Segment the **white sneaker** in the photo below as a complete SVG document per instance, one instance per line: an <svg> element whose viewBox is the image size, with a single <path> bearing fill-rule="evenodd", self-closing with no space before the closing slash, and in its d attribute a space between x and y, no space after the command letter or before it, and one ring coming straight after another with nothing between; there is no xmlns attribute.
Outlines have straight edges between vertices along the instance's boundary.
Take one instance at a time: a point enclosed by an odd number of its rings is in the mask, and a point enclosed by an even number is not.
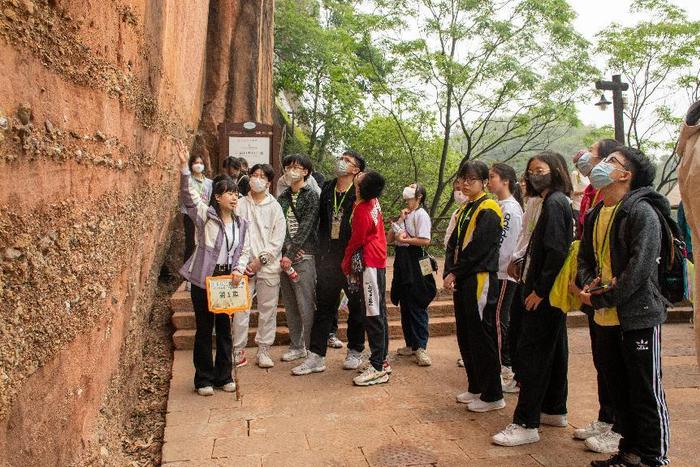
<svg viewBox="0 0 700 467"><path fill-rule="evenodd" d="M421 348L420 348L415 351L418 366L430 366L432 363L430 358L425 349Z"/></svg>
<svg viewBox="0 0 700 467"><path fill-rule="evenodd" d="M356 370L361 366L363 361L361 353L351 349L348 349L346 357L343 364L343 368L347 370Z"/></svg>
<svg viewBox="0 0 700 467"><path fill-rule="evenodd" d="M473 401L479 399L481 394L475 394L467 391L465 392L460 394L456 396L456 398L457 402L461 403L468 404Z"/></svg>
<svg viewBox="0 0 700 467"><path fill-rule="evenodd" d="M513 379L512 379L507 382L502 382L502 391L505 393L518 393L520 390L520 388L517 381Z"/></svg>
<svg viewBox="0 0 700 467"><path fill-rule="evenodd" d="M621 435L611 430L607 431L607 432L592 436L585 439L585 446L592 451L600 453L616 453L619 449L619 443L622 437Z"/></svg>
<svg viewBox="0 0 700 467"><path fill-rule="evenodd" d="M236 350L234 351L234 355L233 362L236 367L239 368L247 365L248 363L245 349L239 349L241 350Z"/></svg>
<svg viewBox="0 0 700 467"><path fill-rule="evenodd" d="M353 379L354 384L360 386L367 386L385 383L389 381L389 376L384 370L378 371L372 366L371 366L361 374L357 376Z"/></svg>
<svg viewBox="0 0 700 467"><path fill-rule="evenodd" d="M220 388L222 390L225 392L235 392L236 388L236 386L235 382L230 382L228 383L227 383Z"/></svg>
<svg viewBox="0 0 700 467"><path fill-rule="evenodd" d="M599 421L592 421L589 425L581 428L576 429L574 432L574 438L584 440L593 436L599 435L607 432L612 429L612 425L605 422Z"/></svg>
<svg viewBox="0 0 700 467"><path fill-rule="evenodd" d="M504 399L496 400L498 401L488 402L483 401L480 399L476 399L468 404L467 409L472 412L482 413L490 411L499 410L505 408L506 404Z"/></svg>
<svg viewBox="0 0 700 467"><path fill-rule="evenodd" d="M393 370L388 360L388 359L384 361L383 365L383 369L388 375L392 374Z"/></svg>
<svg viewBox="0 0 700 467"><path fill-rule="evenodd" d="M396 350L397 355L402 356L410 356L414 354L413 348L405 346L407 347L402 347Z"/></svg>
<svg viewBox="0 0 700 467"><path fill-rule="evenodd" d="M513 379L514 375L514 373L511 368L512 367L505 366L501 366L501 376L504 381L508 381Z"/></svg>
<svg viewBox="0 0 700 467"><path fill-rule="evenodd" d="M201 396L211 396L214 394L214 390L212 386L206 386L197 389L197 393Z"/></svg>
<svg viewBox="0 0 700 467"><path fill-rule="evenodd" d="M295 367L291 370L292 374L297 376L306 375L312 373L324 372L326 368L325 363L325 358L319 355L312 352L309 352L307 357L302 364Z"/></svg>
<svg viewBox="0 0 700 467"><path fill-rule="evenodd" d="M457 361L457 365L458 367L462 367L463 369L464 365L465 367L463 359L461 358L460 357Z"/></svg>
<svg viewBox="0 0 700 467"><path fill-rule="evenodd" d="M269 354L269 347L260 345L258 348L256 359L257 366L261 368L270 368L274 367L274 363L272 359Z"/></svg>
<svg viewBox="0 0 700 467"><path fill-rule="evenodd" d="M564 427L568 426L567 416L566 414L562 415L556 415L541 413L540 416L540 424L557 427Z"/></svg>
<svg viewBox="0 0 700 467"><path fill-rule="evenodd" d="M539 441L539 434L536 428L529 429L517 424L509 424L506 428L492 437L492 443L503 446L516 446L525 444L534 443Z"/></svg>
<svg viewBox="0 0 700 467"><path fill-rule="evenodd" d="M331 334L328 339L327 344L328 347L337 349L342 348L344 344L343 343L335 334Z"/></svg>
<svg viewBox="0 0 700 467"><path fill-rule="evenodd" d="M282 361L286 362L290 362L302 358L306 358L308 352L304 349L290 349L286 352L285 352L281 358Z"/></svg>

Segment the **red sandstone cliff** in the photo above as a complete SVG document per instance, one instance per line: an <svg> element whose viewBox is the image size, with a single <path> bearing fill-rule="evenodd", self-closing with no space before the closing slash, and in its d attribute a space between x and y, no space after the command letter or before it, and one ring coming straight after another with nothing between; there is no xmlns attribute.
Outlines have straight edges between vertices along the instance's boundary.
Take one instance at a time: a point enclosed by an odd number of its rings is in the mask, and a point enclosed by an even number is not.
<svg viewBox="0 0 700 467"><path fill-rule="evenodd" d="M0 9L0 271L0 462L10 465L67 465L100 448L95 429L101 418L123 416L139 365L138 351L143 345L141 333L171 230L177 196L177 173L171 153L174 139L192 140L199 127L200 150L215 143L216 127L224 118L272 122L272 0L191 0L1 0Z"/></svg>

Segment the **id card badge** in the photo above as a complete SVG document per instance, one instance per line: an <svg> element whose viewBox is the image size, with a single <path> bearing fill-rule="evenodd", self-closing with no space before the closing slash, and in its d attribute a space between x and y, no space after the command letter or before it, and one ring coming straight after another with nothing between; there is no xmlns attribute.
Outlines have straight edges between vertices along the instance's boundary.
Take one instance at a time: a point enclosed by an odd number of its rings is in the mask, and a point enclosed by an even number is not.
<svg viewBox="0 0 700 467"><path fill-rule="evenodd" d="M331 239L334 240L338 240L340 237L340 232L341 222L342 216L334 216L332 221L331 230Z"/></svg>
<svg viewBox="0 0 700 467"><path fill-rule="evenodd" d="M419 262L421 272L423 276L427 276L431 275L433 271L431 262L430 257L426 256L426 257L420 259Z"/></svg>

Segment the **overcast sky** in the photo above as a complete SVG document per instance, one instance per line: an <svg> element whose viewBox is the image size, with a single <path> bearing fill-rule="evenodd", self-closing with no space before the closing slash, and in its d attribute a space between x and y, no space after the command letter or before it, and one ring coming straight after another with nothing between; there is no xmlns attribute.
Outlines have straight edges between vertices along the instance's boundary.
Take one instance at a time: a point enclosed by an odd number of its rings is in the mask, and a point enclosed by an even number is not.
<svg viewBox="0 0 700 467"><path fill-rule="evenodd" d="M593 40L595 33L603 29L612 22L617 22L624 25L633 24L638 18L629 16L629 6L632 0L569 0L569 2L579 15L576 21L576 29L588 39ZM597 101L597 97L588 105L579 105L579 116L585 124L594 124L598 126L612 123L612 109L608 108L605 112L601 111L593 105ZM700 0L675 0L672 2L687 11L691 19L700 19ZM604 69L604 63L595 63L600 69ZM608 92L608 100L612 100L611 96ZM681 113L686 109L679 109Z"/></svg>

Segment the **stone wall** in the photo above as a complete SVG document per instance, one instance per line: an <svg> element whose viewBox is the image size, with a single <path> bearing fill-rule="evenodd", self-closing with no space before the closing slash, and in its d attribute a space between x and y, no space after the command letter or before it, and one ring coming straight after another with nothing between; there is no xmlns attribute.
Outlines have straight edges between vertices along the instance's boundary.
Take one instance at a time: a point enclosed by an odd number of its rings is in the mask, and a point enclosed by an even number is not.
<svg viewBox="0 0 700 467"><path fill-rule="evenodd" d="M0 243L0 454L0 461L10 465L66 465L91 456L103 443L96 428L104 418L125 416L134 387L130 383L139 368L139 352L144 343L140 333L152 301L154 288L175 219L178 175L172 150L175 138L192 142L200 122L214 36L207 38L211 9L220 4L246 5L240 10L264 12L271 28L272 2L244 1L108 0L1 0L0 5ZM271 29L254 43L264 57L252 70L265 92L271 80ZM245 28L252 25L228 23L229 27ZM260 36L260 23L250 27Z"/></svg>

